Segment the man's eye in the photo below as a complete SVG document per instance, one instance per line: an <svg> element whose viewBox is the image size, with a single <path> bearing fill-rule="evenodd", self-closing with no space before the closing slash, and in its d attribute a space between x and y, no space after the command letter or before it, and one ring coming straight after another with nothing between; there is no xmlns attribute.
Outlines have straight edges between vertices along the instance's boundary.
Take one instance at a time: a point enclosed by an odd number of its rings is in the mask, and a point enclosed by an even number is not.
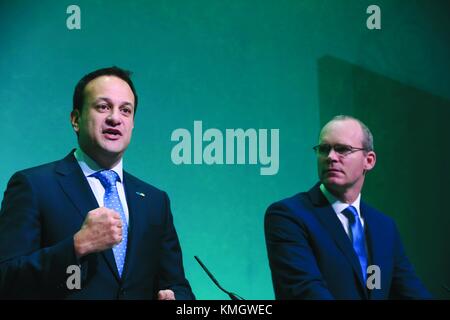
<svg viewBox="0 0 450 320"><path fill-rule="evenodd" d="M106 110L110 107L106 104L101 104L96 107L100 110Z"/></svg>
<svg viewBox="0 0 450 320"><path fill-rule="evenodd" d="M351 151L351 148L349 146L341 145L335 145L335 147L334 148L337 153L343 154L347 153Z"/></svg>
<svg viewBox="0 0 450 320"><path fill-rule="evenodd" d="M131 114L132 111L131 108L129 108L125 107L127 108L122 108L122 112L126 114Z"/></svg>
<svg viewBox="0 0 450 320"><path fill-rule="evenodd" d="M328 154L330 150L330 146L328 145L320 145L319 148L319 153L324 154Z"/></svg>

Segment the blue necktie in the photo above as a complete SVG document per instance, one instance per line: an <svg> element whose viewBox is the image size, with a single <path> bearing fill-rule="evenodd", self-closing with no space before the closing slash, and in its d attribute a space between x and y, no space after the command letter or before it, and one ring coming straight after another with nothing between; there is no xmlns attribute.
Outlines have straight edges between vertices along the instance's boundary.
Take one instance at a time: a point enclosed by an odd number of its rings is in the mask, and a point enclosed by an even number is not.
<svg viewBox="0 0 450 320"><path fill-rule="evenodd" d="M356 253L359 260L362 271L363 278L365 283L367 276L366 272L368 263L367 260L367 255L365 245L365 241L364 230L358 215L356 208L351 205L341 212L347 217L351 228L350 237L352 241L353 247Z"/></svg>
<svg viewBox="0 0 450 320"><path fill-rule="evenodd" d="M102 170L104 171L99 171L92 175L98 179L101 183L105 189L104 200L104 207L111 209L119 213L120 217L122 221L122 241L118 244L113 247L113 251L119 275L121 277L126 256L127 242L128 226L126 217L121 203L116 185L116 182L120 179L118 175L115 171L111 170Z"/></svg>

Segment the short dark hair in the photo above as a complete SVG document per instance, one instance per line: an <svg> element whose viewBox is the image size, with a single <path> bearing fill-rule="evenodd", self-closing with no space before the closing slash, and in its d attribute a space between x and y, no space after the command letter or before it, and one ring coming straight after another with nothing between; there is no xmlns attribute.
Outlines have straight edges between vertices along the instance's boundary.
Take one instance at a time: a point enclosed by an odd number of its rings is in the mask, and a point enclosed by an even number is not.
<svg viewBox="0 0 450 320"><path fill-rule="evenodd" d="M127 83L130 87L134 95L135 100L134 107L134 113L136 113L138 102L138 97L135 88L131 79L132 72L115 66L104 68L99 69L87 74L80 79L75 88L73 96L73 111L77 109L81 115L84 102L84 90L87 84L91 81L99 77L104 76L115 76L121 79Z"/></svg>

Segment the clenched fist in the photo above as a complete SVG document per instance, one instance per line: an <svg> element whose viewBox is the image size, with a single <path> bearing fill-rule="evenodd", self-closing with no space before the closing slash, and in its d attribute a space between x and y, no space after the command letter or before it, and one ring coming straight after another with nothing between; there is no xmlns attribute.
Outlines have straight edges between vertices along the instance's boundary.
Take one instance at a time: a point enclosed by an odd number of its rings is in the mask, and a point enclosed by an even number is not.
<svg viewBox="0 0 450 320"><path fill-rule="evenodd" d="M85 220L81 228L74 236L74 245L76 254L78 258L94 252L99 252L108 249L121 242L122 238L122 222L118 213L111 209L101 207L88 212Z"/></svg>

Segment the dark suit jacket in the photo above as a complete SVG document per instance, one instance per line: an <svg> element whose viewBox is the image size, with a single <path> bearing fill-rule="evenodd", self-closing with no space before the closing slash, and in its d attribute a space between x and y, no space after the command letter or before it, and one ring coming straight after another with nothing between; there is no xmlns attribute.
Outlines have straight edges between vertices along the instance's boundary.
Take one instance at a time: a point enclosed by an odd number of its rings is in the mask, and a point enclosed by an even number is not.
<svg viewBox="0 0 450 320"><path fill-rule="evenodd" d="M381 288L368 290L363 282L359 261L348 237L339 219L317 184L310 190L272 204L266 211L265 220L265 236L276 299L377 299L430 298L429 294L416 276L402 246L398 231L393 220L361 201L360 210L365 220L365 229L370 264L379 266L381 273Z"/></svg>
<svg viewBox="0 0 450 320"><path fill-rule="evenodd" d="M72 152L62 160L18 172L12 176L5 192L0 213L0 298L43 299L49 298L64 299L153 299L161 288L174 290L177 299L194 299L189 283L185 277L180 246L174 225L167 194L125 172L123 178L129 212L129 232L127 252L122 279L118 275L112 249L88 255L77 261L74 250L73 236L80 228L88 212L99 206L87 181ZM66 283L70 274L66 273L67 266L81 264L81 290L68 290Z"/></svg>

